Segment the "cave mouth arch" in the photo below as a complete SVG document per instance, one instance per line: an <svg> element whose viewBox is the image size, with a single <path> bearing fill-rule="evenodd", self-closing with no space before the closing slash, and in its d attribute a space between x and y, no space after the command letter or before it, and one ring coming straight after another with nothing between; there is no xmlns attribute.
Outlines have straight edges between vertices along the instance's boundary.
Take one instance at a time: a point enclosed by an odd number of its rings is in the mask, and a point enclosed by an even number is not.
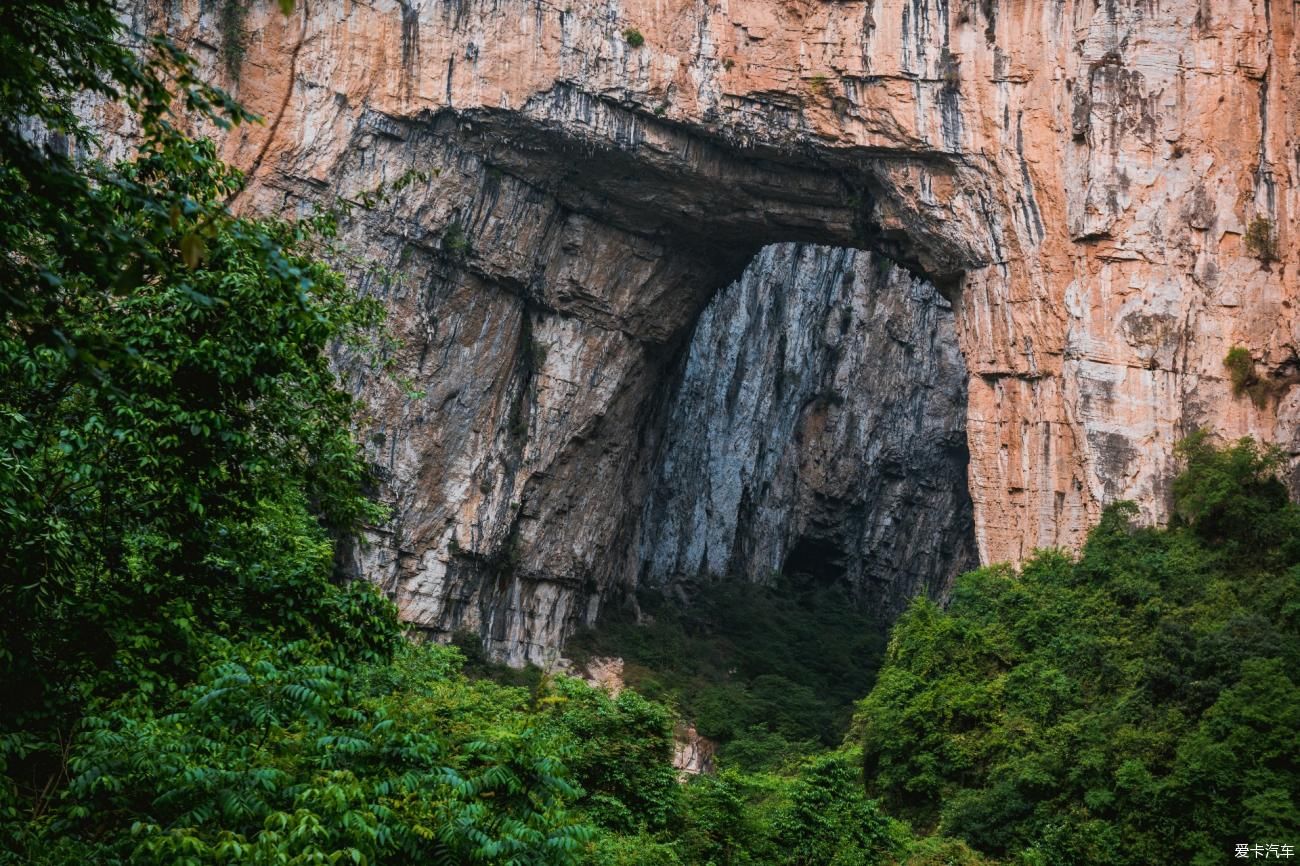
<svg viewBox="0 0 1300 866"><path fill-rule="evenodd" d="M925 538L882 528L910 521L909 501L930 499L929 485L952 490L954 512L966 508L964 432L899 421L882 427L933 448L952 468L936 483L904 442L877 454L861 421L873 359L898 353L901 371L915 371L918 359L956 352L950 300L960 289L964 269L981 259L951 238L968 237L928 210L900 222L900 183L951 170L940 154L889 155L861 148L837 152L791 136L780 146L753 148L730 133L670 124L612 102L560 89L522 111L452 110L405 118L365 114L334 182L339 191L366 187L379 166L422 170L431 180L408 189L385 209L359 214L345 229L359 245L386 254L403 281L367 286L390 302L406 348L399 372L426 395L417 403L382 385L359 383L384 427L386 450L373 452L395 514L352 567L390 590L407 620L439 635L475 630L494 654L514 663L551 659L568 634L596 619L602 607L632 598L645 567L643 527L692 349L711 308L735 286L761 278L765 257L782 256L787 286L766 291L766 303L797 297L801 282L816 282L824 332L879 337L869 347L825 338L805 354L819 372L773 383L793 409L787 438L767 440L766 450L787 449L796 435L814 447L819 440L810 425L831 424L842 446L800 470L798 478L859 476L825 467L853 453L882 468L860 492L804 483L802 537L853 546L859 594L892 611L917 587L940 593L933 576L897 578L925 555ZM885 400L903 418L964 417L964 394L929 403L911 386ZM948 323L919 338L904 320L925 310ZM877 526L870 555L844 524ZM735 510L765 508L760 483ZM861 307L842 328L835 297ZM911 313L878 302L892 293L909 299ZM734 542L738 550L762 547L753 538ZM888 506L872 510L863 491Z"/></svg>
<svg viewBox="0 0 1300 866"><path fill-rule="evenodd" d="M968 269L986 266L994 258L984 246L973 248L970 241L981 238L996 246L988 225L969 226L970 209L955 206L962 193L964 162L957 154L929 149L899 150L857 146L834 146L807 136L782 119L783 130L761 129L773 119L760 119L752 130L673 123L639 108L562 83L517 111L489 109L443 110L420 118L420 126L435 137L456 140L462 152L475 154L490 175L509 174L552 197L568 212L584 215L636 236L670 243L679 257L699 259L707 296L736 280L762 247L776 243L801 242L874 251L955 299Z"/></svg>
<svg viewBox="0 0 1300 866"><path fill-rule="evenodd" d="M942 599L957 574L976 565L973 512L967 486L966 369L957 344L952 306L937 288L875 253L801 243L766 245L738 279L715 296L700 317L668 394L639 526L639 587L658 587L679 595L702 580L739 576L760 583L798 576L814 584L842 584L863 607L891 621L917 593Z"/></svg>

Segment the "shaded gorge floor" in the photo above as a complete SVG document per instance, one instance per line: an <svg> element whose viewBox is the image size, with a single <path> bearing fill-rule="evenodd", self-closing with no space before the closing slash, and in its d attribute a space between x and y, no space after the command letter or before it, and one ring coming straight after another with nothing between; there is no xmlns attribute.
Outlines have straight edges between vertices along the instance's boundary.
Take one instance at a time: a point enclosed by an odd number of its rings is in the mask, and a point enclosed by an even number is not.
<svg viewBox="0 0 1300 866"><path fill-rule="evenodd" d="M609 617L596 628L579 633L566 645L566 655L582 668L590 659L616 655L624 660L623 680L646 697L670 704L705 737L717 744L719 766L750 770L777 770L805 756L840 744L849 726L854 702L870 690L885 651L887 624L852 600L842 586L820 584L803 576L782 577L766 587L735 579L716 581L698 591L689 605L649 592L641 596L642 623L638 624L630 614Z"/></svg>

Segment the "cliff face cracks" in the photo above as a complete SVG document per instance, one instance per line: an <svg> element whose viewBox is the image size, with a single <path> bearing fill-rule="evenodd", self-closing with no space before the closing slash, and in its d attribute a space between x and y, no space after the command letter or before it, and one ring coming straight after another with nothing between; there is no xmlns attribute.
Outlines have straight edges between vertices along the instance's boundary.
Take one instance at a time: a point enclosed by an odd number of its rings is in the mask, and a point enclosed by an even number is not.
<svg viewBox="0 0 1300 866"><path fill-rule="evenodd" d="M1148 520L1163 519L1173 442L1196 426L1278 442L1300 454L1298 388L1258 406L1231 397L1221 361L1230 345L1246 345L1264 368L1279 369L1297 355L1294 223L1297 145L1295 5L1275 0L1065 0L1037 5L978 0L675 0L665 3L514 0L314 0L305 18L253 4L236 96L276 123L236 131L223 144L232 163L258 167L238 206L281 213L390 182L415 168L429 177L346 225L349 246L398 277L357 270L356 282L389 303L401 343L396 365L417 392L350 374L376 420L369 442L395 516L357 554L354 567L391 590L409 620L438 632L474 628L506 659L545 661L568 631L645 580L671 584L697 565L750 572L822 561L889 610L914 591L938 593L975 548L981 561L1018 560L1039 545L1075 545L1107 501L1134 499ZM137 28L165 28L221 72L213 4L136 2ZM807 381L766 404L743 389L759 382L773 395L785 365L763 340L809 341L796 366ZM1244 238L1257 218L1272 227L1276 257L1255 255ZM743 446L727 460L689 440L705 433ZM715 500L714 513L689 518L687 504ZM951 540L929 552L917 526ZM665 471L670 460L694 467L689 478ZM708 555L685 552L708 537Z"/></svg>

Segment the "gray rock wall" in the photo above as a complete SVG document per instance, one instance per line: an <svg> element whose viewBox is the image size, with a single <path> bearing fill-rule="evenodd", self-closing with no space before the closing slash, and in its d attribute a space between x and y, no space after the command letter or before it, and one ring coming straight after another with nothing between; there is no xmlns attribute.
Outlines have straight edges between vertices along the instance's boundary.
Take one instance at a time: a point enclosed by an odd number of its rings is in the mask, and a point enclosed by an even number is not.
<svg viewBox="0 0 1300 866"><path fill-rule="evenodd" d="M674 392L643 513L639 543L643 585L688 585L702 575L739 575L762 581L779 571L802 573L824 581L847 581L862 601L882 613L895 614L918 592L939 596L957 573L976 564L965 442L965 367L957 347L951 305L930 285L868 252L787 243L764 248L739 279L712 300L695 329L681 379Z"/></svg>

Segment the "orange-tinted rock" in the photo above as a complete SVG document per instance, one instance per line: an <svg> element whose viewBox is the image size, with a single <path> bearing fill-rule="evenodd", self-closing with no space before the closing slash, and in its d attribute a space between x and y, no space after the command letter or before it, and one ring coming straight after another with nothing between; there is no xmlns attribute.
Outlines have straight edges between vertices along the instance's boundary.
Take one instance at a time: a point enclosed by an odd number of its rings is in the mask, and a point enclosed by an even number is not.
<svg viewBox="0 0 1300 866"><path fill-rule="evenodd" d="M1018 560L1039 545L1075 546L1107 502L1132 498L1150 521L1165 517L1174 442L1194 427L1276 441L1300 454L1300 388L1260 407L1231 396L1221 361L1231 345L1246 346L1266 373L1297 361L1296 171L1300 171L1294 4L1280 0L1064 0L1047 4L1001 0L758 0L361 2L302 0L287 20L268 3L251 11L237 96L269 120L228 137L224 153L253 174L239 207L276 212L391 182L412 167L439 174L348 224L346 238L361 253L408 276L405 284L365 283L390 301L406 343L400 363L427 393L420 401L383 382L364 385L386 439L376 449L407 517L399 535L367 564L401 595L413 620L429 612L441 628L509 621L508 638L538 657L596 596L573 588L600 570L627 514L610 506L613 481L640 471L628 438L647 418L639 413L712 292L731 281L763 244L792 240L872 248L930 280L952 299L969 376L966 426L976 539L983 561ZM216 15L189 0L167 6L167 27L219 69ZM508 545L544 582L527 588L494 586ZM1247 227L1259 218L1276 243L1272 261L1246 243ZM469 243L461 252L447 249L453 222ZM536 342L546 353L535 369L522 359ZM632 27L645 37L636 48L622 34Z"/></svg>

